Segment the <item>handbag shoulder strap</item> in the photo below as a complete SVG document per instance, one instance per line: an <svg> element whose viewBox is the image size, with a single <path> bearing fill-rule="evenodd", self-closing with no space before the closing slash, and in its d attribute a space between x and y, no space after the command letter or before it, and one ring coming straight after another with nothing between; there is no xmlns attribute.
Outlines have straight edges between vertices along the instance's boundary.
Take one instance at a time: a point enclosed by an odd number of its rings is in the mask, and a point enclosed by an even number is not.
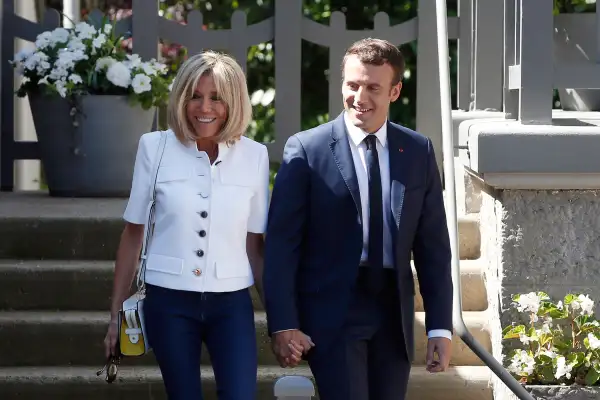
<svg viewBox="0 0 600 400"><path fill-rule="evenodd" d="M165 130L160 132L161 135L159 144L157 149L157 153L155 159L154 159L152 175L153 179L152 184L150 187L150 198L152 203L155 202L156 192L156 184L158 172L162 159L166 145L167 133Z"/></svg>
<svg viewBox="0 0 600 400"><path fill-rule="evenodd" d="M156 185L158 172L166 146L167 132L165 131L161 131L160 141L157 149L153 164L152 177L152 183L149 189L150 190L149 203L147 209L147 218L144 227L144 233L140 259L141 261L137 276L137 285L138 291L142 291L145 286L145 273L147 254L148 245L153 233L154 215L156 199Z"/></svg>

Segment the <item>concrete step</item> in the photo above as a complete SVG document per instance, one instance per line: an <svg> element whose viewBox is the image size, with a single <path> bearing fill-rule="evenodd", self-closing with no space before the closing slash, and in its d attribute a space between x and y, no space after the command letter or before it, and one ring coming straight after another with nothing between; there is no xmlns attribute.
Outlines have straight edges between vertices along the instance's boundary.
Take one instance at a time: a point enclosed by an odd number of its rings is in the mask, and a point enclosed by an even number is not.
<svg viewBox="0 0 600 400"><path fill-rule="evenodd" d="M52 367L0 368L0 392L3 400L32 400L45 399L56 400L85 398L87 400L162 400L167 398L164 392L160 371L154 367L120 367L118 380L112 384L106 384L102 377L95 376L95 367ZM490 373L487 367L455 367L444 373L438 374L430 374L422 367L413 367L410 379L407 400L492 400L492 393L488 385ZM260 367L258 377L258 400L273 400L273 387L275 380L284 375L302 375L310 377L310 372L307 368L283 369L276 367ZM205 400L217 400L214 376L211 369L207 367L201 371Z"/></svg>
<svg viewBox="0 0 600 400"><path fill-rule="evenodd" d="M103 346L102 341L106 332L108 317L107 312L35 312L9 312L0 312L0 366L39 366L62 365L94 365L102 362ZM266 317L264 312L255 312L255 319L259 360L259 365L277 365L276 361L270 349L270 340L267 334ZM476 339L482 343L487 349L491 349L490 338L487 329L487 312L466 312L464 316L467 324ZM424 327L425 315L422 311L415 315L415 348L416 352L415 365L423 365L425 361L427 341ZM480 361L460 339L455 337L453 341L453 356L451 361L452 365L481 365ZM150 365L155 363L153 354L142 358L132 358L128 363L139 365ZM202 362L206 365L210 364L209 352L203 351Z"/></svg>
<svg viewBox="0 0 600 400"><path fill-rule="evenodd" d="M25 259L63 259L114 260L123 225L122 214L125 208L127 199L103 198L85 199L53 198L43 193L32 194L12 193L0 193L0 258ZM478 215L459 216L460 259L478 259L480 254L480 240Z"/></svg>
<svg viewBox="0 0 600 400"><path fill-rule="evenodd" d="M103 261L56 260L32 261L0 260L0 310L109 310L113 276L113 262ZM461 270L462 303L464 311L482 311L487 309L487 299L480 260L461 260ZM423 311L423 303L417 287L416 310ZM253 289L255 308L261 310L262 305Z"/></svg>

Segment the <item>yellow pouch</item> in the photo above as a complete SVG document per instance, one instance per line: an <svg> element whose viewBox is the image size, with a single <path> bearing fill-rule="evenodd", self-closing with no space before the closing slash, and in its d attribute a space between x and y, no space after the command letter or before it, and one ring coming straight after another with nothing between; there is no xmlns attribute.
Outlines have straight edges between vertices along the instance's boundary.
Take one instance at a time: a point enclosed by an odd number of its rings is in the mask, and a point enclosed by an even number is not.
<svg viewBox="0 0 600 400"><path fill-rule="evenodd" d="M119 342L120 351L123 356L141 356L145 354L150 350L147 342L145 328L143 312L143 301L145 296L140 293L136 293L123 303L123 307L120 313Z"/></svg>

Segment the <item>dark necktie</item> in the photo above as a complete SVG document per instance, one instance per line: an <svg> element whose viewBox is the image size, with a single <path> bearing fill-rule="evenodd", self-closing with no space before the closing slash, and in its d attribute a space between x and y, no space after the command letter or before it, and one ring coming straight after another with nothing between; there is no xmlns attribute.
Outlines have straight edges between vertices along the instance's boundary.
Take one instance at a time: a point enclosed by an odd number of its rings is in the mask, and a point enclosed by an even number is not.
<svg viewBox="0 0 600 400"><path fill-rule="evenodd" d="M368 251L368 260L370 268L375 269L383 269L383 217L382 194L382 188L378 154L376 145L377 139L375 135L369 134L365 139L367 148L366 155L366 161L368 180L369 206L369 228Z"/></svg>

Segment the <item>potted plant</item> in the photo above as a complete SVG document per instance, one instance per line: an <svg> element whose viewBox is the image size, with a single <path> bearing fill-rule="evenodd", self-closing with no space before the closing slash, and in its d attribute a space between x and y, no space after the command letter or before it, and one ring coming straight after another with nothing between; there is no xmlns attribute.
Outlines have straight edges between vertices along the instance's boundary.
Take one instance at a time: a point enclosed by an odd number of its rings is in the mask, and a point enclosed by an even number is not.
<svg viewBox="0 0 600 400"><path fill-rule="evenodd" d="M95 26L87 22L82 22L69 29L61 27L37 35L34 50L17 54L11 64L24 76L16 94L21 97L28 95L39 144L40 157L50 196L89 197L128 196L139 137L152 129L156 108L166 104L170 90L171 77L167 67L154 59L145 61L135 54L128 54L121 44L126 35L116 35L114 25L104 19Z"/></svg>
<svg viewBox="0 0 600 400"><path fill-rule="evenodd" d="M554 397L564 399L586 398L591 393L596 398L600 397L600 324L594 317L594 302L585 294L567 294L562 301L553 302L545 292L532 292L513 296L513 305L517 311L524 314L526 323L514 323L503 330L503 339L513 343L507 343L513 347L508 356L507 370L535 395L545 399Z"/></svg>
<svg viewBox="0 0 600 400"><path fill-rule="evenodd" d="M595 14L596 0L554 0L554 58L556 62L572 64L596 62L596 18ZM600 90L584 88L559 88L558 93L562 109L569 111L600 111Z"/></svg>

